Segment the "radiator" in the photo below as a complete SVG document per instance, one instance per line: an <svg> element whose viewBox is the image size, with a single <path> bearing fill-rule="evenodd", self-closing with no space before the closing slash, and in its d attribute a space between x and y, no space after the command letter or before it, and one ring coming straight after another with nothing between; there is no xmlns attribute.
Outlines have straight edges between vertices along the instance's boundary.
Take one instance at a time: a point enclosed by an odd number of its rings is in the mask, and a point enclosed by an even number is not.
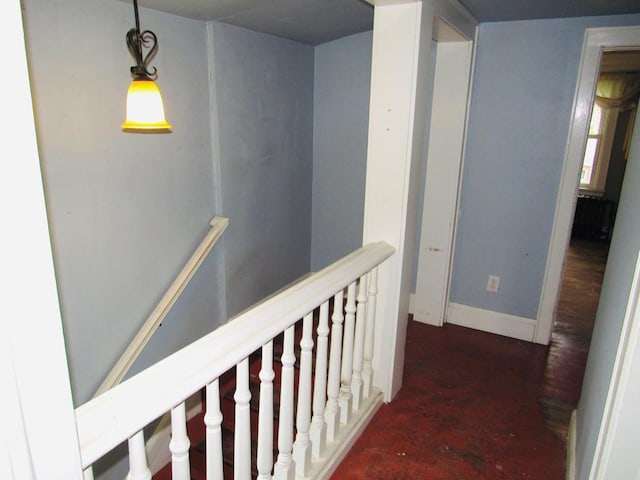
<svg viewBox="0 0 640 480"><path fill-rule="evenodd" d="M609 240L612 231L615 215L615 202L599 197L579 195L577 201L572 231L572 237L577 238L586 238L604 240Z"/></svg>

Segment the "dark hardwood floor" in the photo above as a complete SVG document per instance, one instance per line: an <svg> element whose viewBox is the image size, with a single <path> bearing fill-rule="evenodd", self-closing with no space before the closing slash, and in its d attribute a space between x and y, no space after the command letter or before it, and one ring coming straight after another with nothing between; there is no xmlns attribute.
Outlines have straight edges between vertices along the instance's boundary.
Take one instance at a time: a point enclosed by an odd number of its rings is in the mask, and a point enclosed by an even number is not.
<svg viewBox="0 0 640 480"><path fill-rule="evenodd" d="M545 384L541 401L549 427L565 439L571 413L578 403L594 323L607 259L609 244L601 241L576 238L572 239L565 267L557 312L545 370Z"/></svg>
<svg viewBox="0 0 640 480"><path fill-rule="evenodd" d="M577 240L571 244L552 342L546 347L451 325L437 328L410 321L407 344L403 387L394 401L383 406L331 478L335 480L362 479L453 479L458 480L499 479L560 480L564 478L565 444L570 415L578 402L607 253L607 244Z"/></svg>

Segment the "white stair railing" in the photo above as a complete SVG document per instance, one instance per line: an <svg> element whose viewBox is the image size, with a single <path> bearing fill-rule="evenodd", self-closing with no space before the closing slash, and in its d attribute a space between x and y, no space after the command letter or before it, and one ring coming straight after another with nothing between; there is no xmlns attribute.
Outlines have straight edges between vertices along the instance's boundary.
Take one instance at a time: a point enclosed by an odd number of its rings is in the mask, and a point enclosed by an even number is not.
<svg viewBox="0 0 640 480"><path fill-rule="evenodd" d="M151 480L151 473L147 464L143 431L140 431L128 440L130 470L126 480Z"/></svg>
<svg viewBox="0 0 640 480"><path fill-rule="evenodd" d="M339 291L334 298L334 308L332 316L331 338L329 362L329 369L327 387L327 393L328 397L325 412L325 420L327 427L327 440L331 442L336 440L339 431L340 413L339 401L338 401L340 390L340 381L342 341L344 316L342 308L335 308L335 305L343 305L343 291Z"/></svg>
<svg viewBox="0 0 640 480"><path fill-rule="evenodd" d="M262 357L261 368L259 378L261 382L260 389L260 396L258 430L257 459L258 480L271 480L271 472L273 468L273 382L275 375L273 368L273 341L269 341L262 348Z"/></svg>
<svg viewBox="0 0 640 480"><path fill-rule="evenodd" d="M311 442L309 433L311 418L312 355L312 350L314 343L312 338L313 318L313 314L309 313L303 318L302 333L302 338L300 342L301 351L300 358L300 367L298 387L298 397L296 421L297 436L293 448L293 458L295 462L296 471L296 475L306 477L311 467Z"/></svg>
<svg viewBox="0 0 640 480"><path fill-rule="evenodd" d="M313 410L312 425L311 423L310 431L312 446L312 459L318 459L323 457L326 446L327 431L326 433L325 408L327 385L326 387L327 369L328 347L328 336L330 332L328 320L329 302L325 301L320 307L319 314L319 323L317 333L316 367L314 381Z"/></svg>
<svg viewBox="0 0 640 480"><path fill-rule="evenodd" d="M206 413L204 419L206 430L206 472L207 478L214 479L223 478L223 466L222 435L221 426L223 418L220 408L219 387L219 380L217 379L206 385Z"/></svg>
<svg viewBox="0 0 640 480"><path fill-rule="evenodd" d="M185 402L182 402L171 410L171 415L172 437L169 446L172 456L171 465L172 463L172 478L175 480L190 480L190 470L189 453L190 441L187 435L186 424L186 417Z"/></svg>
<svg viewBox="0 0 640 480"><path fill-rule="evenodd" d="M358 286L357 306L353 360L353 370L351 386L352 400L352 406L355 413L359 410L362 399L363 391L363 387L362 372L364 360L364 348L366 321L367 283L365 275L359 279Z"/></svg>
<svg viewBox="0 0 640 480"><path fill-rule="evenodd" d="M250 480L251 476L251 436L250 413L250 405L251 395L249 385L249 359L246 358L236 365L236 390L234 395L235 407L234 450L234 480Z"/></svg>
<svg viewBox="0 0 640 480"><path fill-rule="evenodd" d="M173 479L190 479L189 453L184 400L206 386L207 411L205 417L207 478L223 480L223 408L220 378L228 371L236 369L235 391L234 480L249 480L252 476L251 463L255 460L258 479L328 478L342 456L382 402L382 393L372 384L373 332L375 325L376 268L395 251L384 242L368 245L252 308L213 332L76 409L76 416L83 468L87 468L123 441L128 439L131 470L128 479L139 480L151 477L144 454L143 427L170 410L172 419L171 451ZM277 439L278 455L274 465L272 451L274 440L273 397L274 379L280 381L280 395ZM251 413L250 372L258 372L260 395L259 414ZM280 363L273 365L274 338L284 336ZM252 424L256 426L257 458L252 458ZM301 352L298 374L294 350L297 337ZM262 358L259 371L251 367L258 359L261 348ZM315 372L311 369L315 353ZM333 325L329 332L329 316ZM347 291L346 307L343 293Z"/></svg>

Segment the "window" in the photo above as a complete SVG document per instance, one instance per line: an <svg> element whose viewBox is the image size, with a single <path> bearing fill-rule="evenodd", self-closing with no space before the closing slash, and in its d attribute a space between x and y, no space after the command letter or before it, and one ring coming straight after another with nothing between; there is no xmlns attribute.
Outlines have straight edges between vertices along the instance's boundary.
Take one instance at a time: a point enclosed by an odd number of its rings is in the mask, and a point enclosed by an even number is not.
<svg viewBox="0 0 640 480"><path fill-rule="evenodd" d="M580 180L580 184L581 188L590 188L595 171L596 158L597 160L598 147L601 142L602 134L602 108L595 104L594 105L590 121L586 147L583 162Z"/></svg>
<svg viewBox="0 0 640 480"><path fill-rule="evenodd" d="M617 109L606 109L594 103L592 112L584 155L580 179L580 189L590 194L600 194L604 193L605 186L607 175L614 131L617 120Z"/></svg>

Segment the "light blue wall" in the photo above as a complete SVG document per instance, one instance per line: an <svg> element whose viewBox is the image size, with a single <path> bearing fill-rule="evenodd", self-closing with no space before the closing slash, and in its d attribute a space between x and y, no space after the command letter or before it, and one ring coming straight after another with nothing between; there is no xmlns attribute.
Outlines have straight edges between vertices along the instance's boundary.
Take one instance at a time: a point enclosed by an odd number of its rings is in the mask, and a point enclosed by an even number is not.
<svg viewBox="0 0 640 480"><path fill-rule="evenodd" d="M640 23L640 15L630 16L597 17L480 24L468 134L450 301L528 318L536 319L553 220L585 27ZM485 291L488 274L501 276L500 292L494 295Z"/></svg>
<svg viewBox="0 0 640 480"><path fill-rule="evenodd" d="M159 51L153 62L159 73L158 84L164 95L168 120L174 124L173 133L165 135L141 135L121 133L127 88L131 80L128 68L134 63L125 45L125 34L134 23L132 4L99 0L24 0L24 16L39 143L61 305L75 404L79 404L89 399L210 227L207 222L217 213L214 198L206 57L206 23L140 9L142 27L154 31L159 37ZM138 369L213 329L221 321L217 279L220 270L214 254L185 292L189 301L179 301L156 333Z"/></svg>
<svg viewBox="0 0 640 480"><path fill-rule="evenodd" d="M362 245L362 231L367 145L371 63L372 32L364 32L318 46L315 50L314 131L313 146L313 187L312 254L311 269L316 271L358 248Z"/></svg>
<svg viewBox="0 0 640 480"><path fill-rule="evenodd" d="M620 205L617 215L595 323L589 353L577 416L576 472L578 479L588 478L596 445L615 361L634 272L635 264L640 248L640 119L637 119L630 153L627 165L621 194ZM624 425L624 418L619 421Z"/></svg>
<svg viewBox="0 0 640 480"><path fill-rule="evenodd" d="M230 226L131 369L130 376L215 328L233 314L308 271L310 267L314 56L312 47L221 24L196 21L141 8L141 25L158 34L160 50L154 60L173 133L165 135L135 135L120 132L132 60L123 40L134 19L131 4L98 0L24 1L25 24L39 142L62 313L75 403L80 404L89 399L208 230L213 215L230 216ZM102 460L97 468L100 478L122 478L127 468L120 451Z"/></svg>
<svg viewBox="0 0 640 480"><path fill-rule="evenodd" d="M224 239L226 266L228 316L233 315L310 270L313 111L314 53L313 47L220 23L213 23L213 71L216 91L220 146L219 150L222 196L222 214L231 220Z"/></svg>

